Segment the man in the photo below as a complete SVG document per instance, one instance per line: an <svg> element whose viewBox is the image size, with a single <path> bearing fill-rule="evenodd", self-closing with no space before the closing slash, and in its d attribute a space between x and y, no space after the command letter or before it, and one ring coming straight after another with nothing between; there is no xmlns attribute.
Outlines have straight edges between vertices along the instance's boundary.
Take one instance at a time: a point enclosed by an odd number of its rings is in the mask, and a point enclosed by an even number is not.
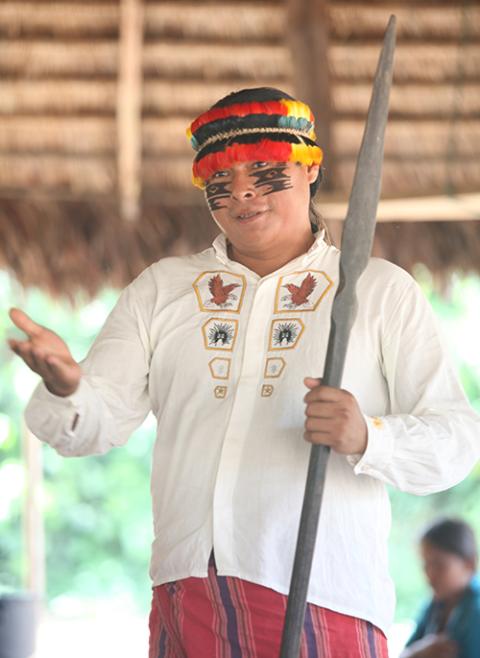
<svg viewBox="0 0 480 658"><path fill-rule="evenodd" d="M325 242L323 230L313 234L309 206L319 180L322 153L316 142L310 108L277 89L263 88L231 93L195 120L188 131L196 153L193 169L194 183L205 189L206 200L221 233L210 249L190 257L162 259L147 269L124 291L85 360L78 365L61 339L14 309L10 317L29 337L24 341L11 341L11 347L44 379L27 407L26 418L33 432L65 456L101 453L125 442L151 409L159 422L151 472L155 536L151 567L154 591L151 619L150 658L236 656L277 657L309 456L309 442L329 445L333 449L328 468L302 644L302 655L341 658L388 656L384 632L393 618L394 594L388 574L386 549L390 510L384 482L417 494L430 493L455 484L467 474L477 458L480 424L468 405L441 348L429 308L411 278L396 266L373 258L358 285L359 311L351 336L342 390L325 387L316 378L322 371L328 337L330 312L338 277L339 251Z"/></svg>

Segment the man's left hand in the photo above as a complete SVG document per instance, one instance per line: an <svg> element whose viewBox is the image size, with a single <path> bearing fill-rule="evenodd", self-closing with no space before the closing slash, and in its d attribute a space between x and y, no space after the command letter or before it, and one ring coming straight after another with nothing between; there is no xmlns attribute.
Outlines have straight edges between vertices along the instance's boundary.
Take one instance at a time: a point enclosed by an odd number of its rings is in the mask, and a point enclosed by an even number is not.
<svg viewBox="0 0 480 658"><path fill-rule="evenodd" d="M306 378L303 383L310 389L304 399L306 403L306 417L304 438L314 444L323 444L342 454L363 454L367 446L368 431L366 422L355 397L349 392L345 390L322 385L320 379Z"/></svg>

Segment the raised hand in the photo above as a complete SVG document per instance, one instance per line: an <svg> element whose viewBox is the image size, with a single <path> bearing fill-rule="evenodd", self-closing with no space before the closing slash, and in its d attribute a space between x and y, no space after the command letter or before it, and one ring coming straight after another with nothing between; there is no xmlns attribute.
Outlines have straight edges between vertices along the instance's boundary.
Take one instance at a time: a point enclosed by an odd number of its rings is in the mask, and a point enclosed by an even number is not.
<svg viewBox="0 0 480 658"><path fill-rule="evenodd" d="M80 382L81 376L81 369L79 365L73 358L67 345L56 333L36 323L25 313L19 309L13 308L8 312L14 324L27 335L27 339L23 340L9 339L8 344L15 353L22 358L29 368L40 375L49 391L58 396L65 397L75 392Z"/></svg>

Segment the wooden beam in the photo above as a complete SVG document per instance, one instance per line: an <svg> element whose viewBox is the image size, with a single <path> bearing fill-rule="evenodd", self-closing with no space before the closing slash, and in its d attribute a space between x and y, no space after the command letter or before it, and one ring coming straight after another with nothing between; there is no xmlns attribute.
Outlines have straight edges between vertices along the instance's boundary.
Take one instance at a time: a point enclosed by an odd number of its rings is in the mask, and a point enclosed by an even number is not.
<svg viewBox="0 0 480 658"><path fill-rule="evenodd" d="M377 221L381 223L386 222L407 222L430 221L434 222L443 221L480 221L480 194L460 194L453 196L446 196L394 199L380 201L377 214ZM319 200L316 207L324 219L335 221L343 221L346 215L347 207L347 202L327 202L323 203Z"/></svg>
<svg viewBox="0 0 480 658"><path fill-rule="evenodd" d="M326 190L334 188L335 169L331 139L332 108L331 104L328 37L329 31L329 16L327 0L288 0L286 13L287 33L287 38L290 48L294 72L293 78L298 98L309 104L316 118L316 130L317 140L324 152L324 164L326 175L323 185Z"/></svg>
<svg viewBox="0 0 480 658"><path fill-rule="evenodd" d="M120 8L120 29L117 108L118 146L118 184L122 216L128 221L135 221L140 213L142 144L141 133L142 89L142 55L144 16L143 0L122 0Z"/></svg>
<svg viewBox="0 0 480 658"><path fill-rule="evenodd" d="M26 475L25 479L24 520L25 580L25 586L28 591L34 594L37 601L41 603L44 599L46 588L46 573L45 542L42 501L43 489L43 475L42 444L23 424L23 456Z"/></svg>

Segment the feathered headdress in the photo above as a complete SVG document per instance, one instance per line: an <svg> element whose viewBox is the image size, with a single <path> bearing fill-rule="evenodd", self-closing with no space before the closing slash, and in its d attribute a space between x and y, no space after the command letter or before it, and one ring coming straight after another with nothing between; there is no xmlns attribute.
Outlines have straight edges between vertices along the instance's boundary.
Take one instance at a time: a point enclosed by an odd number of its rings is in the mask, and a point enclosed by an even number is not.
<svg viewBox="0 0 480 658"><path fill-rule="evenodd" d="M321 164L323 157L322 149L315 142L314 117L309 107L304 103L293 99L279 90L271 88L246 89L230 94L194 120L186 132L194 149L197 153L193 163L193 184L204 189L207 180L214 172L232 167L233 163L241 161L298 162L308 165Z"/></svg>

